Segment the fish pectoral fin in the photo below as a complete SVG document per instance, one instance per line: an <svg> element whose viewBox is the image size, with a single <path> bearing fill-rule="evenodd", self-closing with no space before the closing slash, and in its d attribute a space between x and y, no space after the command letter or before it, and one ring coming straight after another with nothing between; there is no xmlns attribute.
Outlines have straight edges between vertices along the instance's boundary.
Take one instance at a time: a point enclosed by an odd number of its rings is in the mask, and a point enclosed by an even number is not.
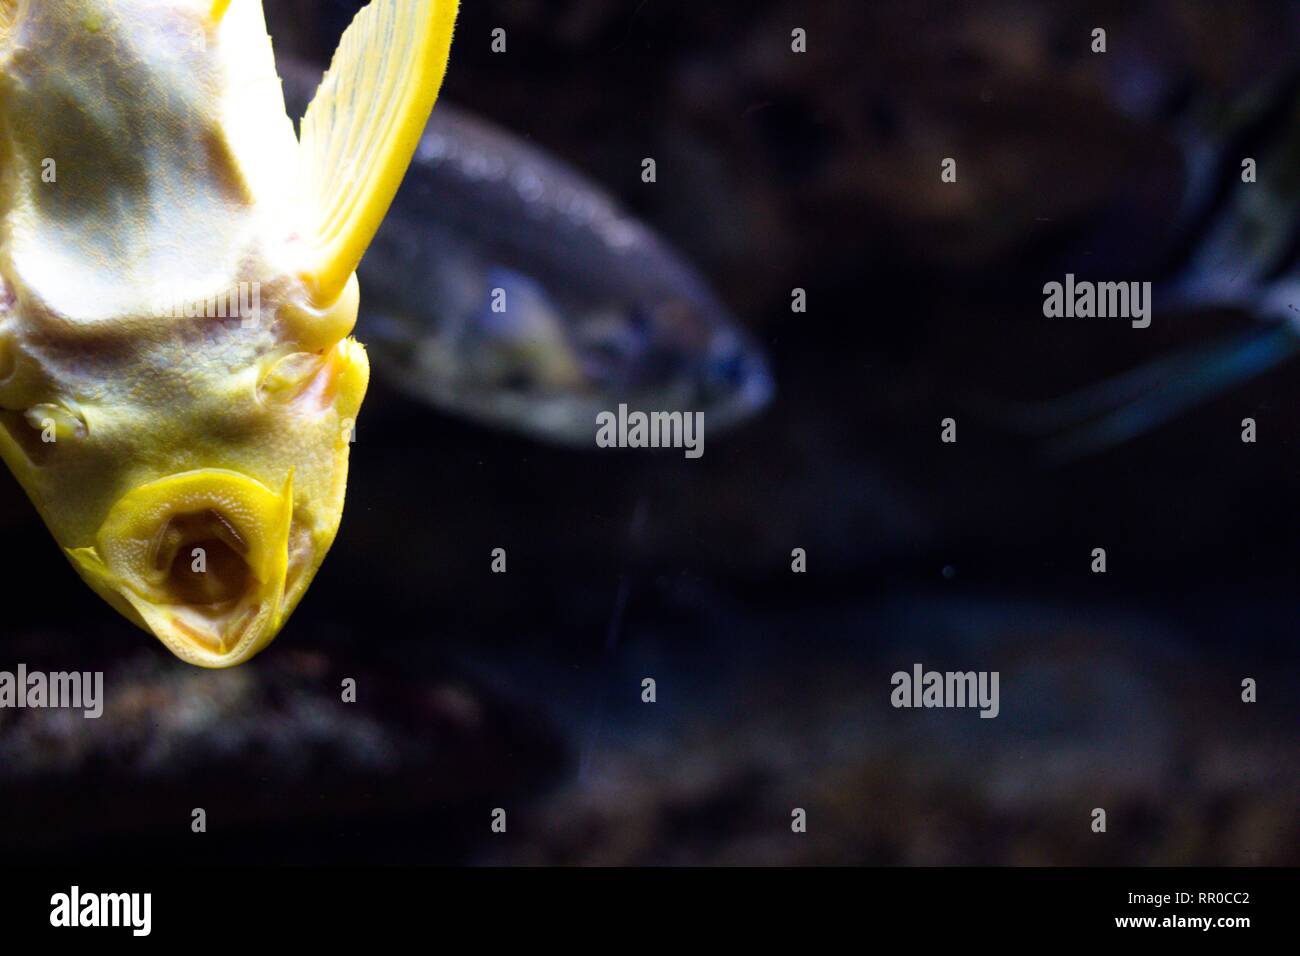
<svg viewBox="0 0 1300 956"><path fill-rule="evenodd" d="M442 84L458 7L458 0L373 0L356 18L344 34L334 59L301 124L300 170L317 218L311 239L316 245L305 275L320 305L328 305L339 297L375 235L394 198L417 147Z"/></svg>

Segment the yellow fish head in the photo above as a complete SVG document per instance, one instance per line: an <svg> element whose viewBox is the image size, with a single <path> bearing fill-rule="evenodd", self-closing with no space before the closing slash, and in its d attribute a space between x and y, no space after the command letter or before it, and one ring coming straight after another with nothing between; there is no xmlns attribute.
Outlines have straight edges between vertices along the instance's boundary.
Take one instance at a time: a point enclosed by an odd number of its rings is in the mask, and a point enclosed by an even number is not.
<svg viewBox="0 0 1300 956"><path fill-rule="evenodd" d="M350 444L370 374L365 351L351 336L361 297L354 271L393 200L442 83L456 10L455 0L376 0L357 14L297 134L286 110L260 0L0 0L0 454L26 490L75 568L98 593L186 661L219 668L245 662L274 638L302 596L336 536L343 509Z"/></svg>

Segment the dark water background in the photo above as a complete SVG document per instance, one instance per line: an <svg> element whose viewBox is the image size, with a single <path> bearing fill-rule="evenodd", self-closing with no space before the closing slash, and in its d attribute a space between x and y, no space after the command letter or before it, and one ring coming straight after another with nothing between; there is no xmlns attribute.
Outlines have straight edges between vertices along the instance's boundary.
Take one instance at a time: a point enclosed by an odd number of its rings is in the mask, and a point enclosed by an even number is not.
<svg viewBox="0 0 1300 956"><path fill-rule="evenodd" d="M311 591L279 639L251 665L220 674L191 670L110 612L74 577L10 477L0 478L10 572L0 667L106 669L109 709L99 722L46 712L0 711L0 851L5 858L313 862L1296 864L1300 842L1297 748L1297 365L1259 377L1136 441L1060 467L986 413L986 398L1041 400L1250 322L1227 311L1160 312L1144 332L1115 320L1048 321L1041 314L1043 277L1157 278L1166 263L1183 174L1170 123L1127 116L1115 104L1121 81L1178 98L1230 94L1297 59L1300 29L1293 3L715 2L504 0L465 4L444 95L561 156L607 187L693 258L769 350L778 386L773 407L734 435L710 436L699 462L676 453L557 450L446 418L376 383L360 424L342 533ZM919 661L931 669L1000 671L1002 715L891 709L889 676ZM358 3L266 0L278 46L324 60ZM959 157L959 184L939 183L939 159ZM1108 28L1110 53L1089 53L1092 27ZM359 680L358 704L337 702L343 677ZM808 29L809 53L788 52L794 26ZM958 444L940 444L939 421L957 418ZM509 54L489 52L493 27L508 29ZM508 549L508 574L488 573L494 547ZM657 157L659 182L640 183L642 157ZM1109 572L1090 574L1090 550L1106 547ZM209 833L190 833L191 808L207 809ZM789 312L794 286L808 289L808 314ZM1258 680L1259 703L1240 703L1242 678ZM494 807L509 810L507 834L488 831ZM1260 422L1256 445L1238 438L1244 416ZM793 547L808 550L808 573L790 573ZM790 833L793 807L808 810L808 833ZM1090 832L1092 808L1107 808L1108 833ZM640 702L641 678L656 678L658 703Z"/></svg>

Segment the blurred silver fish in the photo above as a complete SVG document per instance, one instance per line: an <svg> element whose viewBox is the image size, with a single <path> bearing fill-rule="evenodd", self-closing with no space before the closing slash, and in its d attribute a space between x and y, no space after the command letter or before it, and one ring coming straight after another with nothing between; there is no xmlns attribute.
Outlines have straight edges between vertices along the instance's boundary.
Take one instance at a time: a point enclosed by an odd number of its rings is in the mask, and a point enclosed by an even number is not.
<svg viewBox="0 0 1300 956"><path fill-rule="evenodd" d="M702 411L710 429L726 428L760 411L774 391L767 361L757 343L739 326L703 280L667 244L576 171L487 122L441 103L424 135L403 186L359 273L367 298L358 325L378 375L410 395L449 412L560 444L591 445L598 413L624 404L648 411ZM280 64L291 109L307 103L322 71L293 61Z"/></svg>

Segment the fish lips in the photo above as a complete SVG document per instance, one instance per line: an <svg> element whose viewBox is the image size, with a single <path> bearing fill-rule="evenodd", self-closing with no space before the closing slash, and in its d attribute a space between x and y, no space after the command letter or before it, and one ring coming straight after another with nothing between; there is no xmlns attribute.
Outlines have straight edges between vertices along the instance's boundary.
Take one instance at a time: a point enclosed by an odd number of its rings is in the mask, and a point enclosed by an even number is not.
<svg viewBox="0 0 1300 956"><path fill-rule="evenodd" d="M150 632L180 658L198 666L217 668L243 663L267 645L280 629L292 604L285 592L298 583L290 569L302 569L304 555L291 553L293 506L293 474L278 493L250 476L222 469L202 469L159 479L127 492L110 510L92 547L67 549L67 556L90 585L120 611Z"/></svg>

